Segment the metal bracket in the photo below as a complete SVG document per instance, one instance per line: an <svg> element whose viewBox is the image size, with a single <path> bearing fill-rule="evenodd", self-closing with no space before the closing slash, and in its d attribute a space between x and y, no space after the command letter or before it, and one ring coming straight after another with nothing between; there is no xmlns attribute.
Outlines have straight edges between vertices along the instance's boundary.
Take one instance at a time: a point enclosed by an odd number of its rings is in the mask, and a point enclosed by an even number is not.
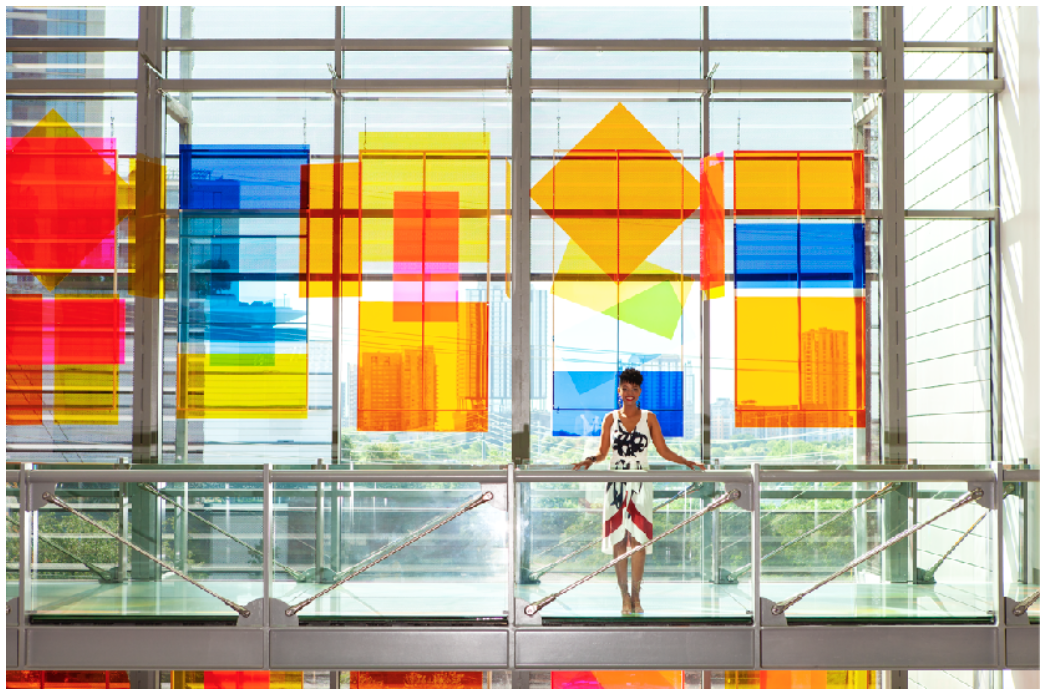
<svg viewBox="0 0 1046 696"><path fill-rule="evenodd" d="M56 483L52 482L29 482L28 487L28 491L27 512L34 512L42 509L49 504L44 500L43 496L46 492L55 495L56 491Z"/></svg>
<svg viewBox="0 0 1046 696"><path fill-rule="evenodd" d="M777 614L773 614L773 609L776 605L776 603L764 597L760 597L760 622L762 627L785 627L788 625L785 613Z"/></svg>
<svg viewBox="0 0 1046 696"><path fill-rule="evenodd" d="M527 615L525 609L530 603L516 596L515 601L515 618L517 626L542 626L542 620L539 613L532 616Z"/></svg>
<svg viewBox="0 0 1046 696"><path fill-rule="evenodd" d="M507 512L508 508L507 484L501 483L485 483L481 485L481 492L489 492L493 495L493 499L488 504L493 508L503 512Z"/></svg>
<svg viewBox="0 0 1046 696"><path fill-rule="evenodd" d="M324 566L318 575L315 567L311 567L306 569L300 573L300 579L296 579L296 582L303 583L312 583L329 584L335 582L338 574L331 568Z"/></svg>
<svg viewBox="0 0 1046 696"><path fill-rule="evenodd" d="M269 598L269 627L298 627L298 615L287 616L286 611L290 606L277 598ZM240 617L237 622L237 627L260 628L265 626L264 607L265 598L258 598L245 605L250 612L250 617Z"/></svg>
<svg viewBox="0 0 1046 696"><path fill-rule="evenodd" d="M14 626L18 625L20 613L20 609L19 605L20 601L20 597L15 597L7 601L7 620L6 622L7 626Z"/></svg>
<svg viewBox="0 0 1046 696"><path fill-rule="evenodd" d="M1017 601L1007 596L1004 600L1003 624L1010 626L1019 626L1030 625L1029 618L1027 612L1019 615L1014 614L1014 610L1018 603Z"/></svg>
<svg viewBox="0 0 1046 696"><path fill-rule="evenodd" d="M976 503L989 510L995 510L997 506L995 496L997 482L993 481L980 481L974 482L972 481L967 483L968 490L972 492L978 488L982 490L984 494L976 500Z"/></svg>
<svg viewBox="0 0 1046 696"><path fill-rule="evenodd" d="M916 572L915 584L930 584L928 585L936 584L935 575L934 573L917 567Z"/></svg>
<svg viewBox="0 0 1046 696"><path fill-rule="evenodd" d="M719 574L717 584L730 584L735 585L739 584L738 577L733 574L733 572L725 568L719 567Z"/></svg>
<svg viewBox="0 0 1046 696"><path fill-rule="evenodd" d="M740 493L740 497L733 501L735 505L749 512L756 512L758 504L753 495L753 485L750 483L731 483L724 488L731 489L737 489Z"/></svg>

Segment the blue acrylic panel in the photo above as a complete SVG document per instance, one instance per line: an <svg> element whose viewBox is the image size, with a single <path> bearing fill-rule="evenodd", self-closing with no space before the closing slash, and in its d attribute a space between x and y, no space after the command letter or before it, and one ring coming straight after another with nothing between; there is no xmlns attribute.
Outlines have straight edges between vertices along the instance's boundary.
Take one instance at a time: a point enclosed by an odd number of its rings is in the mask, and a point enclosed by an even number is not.
<svg viewBox="0 0 1046 696"><path fill-rule="evenodd" d="M301 208L301 166L309 164L309 145L180 145L179 205L182 210L297 210Z"/></svg>
<svg viewBox="0 0 1046 696"><path fill-rule="evenodd" d="M601 423L606 414L618 407L617 385L619 373L614 371L553 371L553 412L552 435L557 436L600 436ZM681 437L683 433L683 371L645 371L643 375L642 393L639 402L641 408L655 412L666 437Z"/></svg>
<svg viewBox="0 0 1046 696"><path fill-rule="evenodd" d="M800 285L805 288L863 289L865 285L864 240L864 224L848 222L803 222L800 226Z"/></svg>
<svg viewBox="0 0 1046 696"><path fill-rule="evenodd" d="M798 289L799 267L798 222L753 222L737 220L734 227L735 285L736 289Z"/></svg>

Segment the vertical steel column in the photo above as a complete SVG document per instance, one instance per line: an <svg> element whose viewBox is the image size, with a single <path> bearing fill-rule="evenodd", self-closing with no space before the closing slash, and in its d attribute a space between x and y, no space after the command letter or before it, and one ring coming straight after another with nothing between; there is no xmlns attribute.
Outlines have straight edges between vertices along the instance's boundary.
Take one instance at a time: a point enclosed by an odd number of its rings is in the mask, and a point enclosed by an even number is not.
<svg viewBox="0 0 1046 696"><path fill-rule="evenodd" d="M343 221L340 214L342 201L341 190L341 170L343 151L343 105L341 95L332 88L334 128L334 171L335 193L333 203L335 212L333 221L334 259L332 283L332 384L331 394L332 428L331 462L335 467L341 463L341 438L342 424L341 401L341 309L342 264L341 259ZM342 7L338 5L335 9L335 25L334 78L341 79L343 53L342 34Z"/></svg>
<svg viewBox="0 0 1046 696"><path fill-rule="evenodd" d="M882 443L883 462L899 464L907 461L907 401L906 312L904 169L903 7L883 6L881 10L882 70L885 86L881 109L882 125L881 205L883 217L880 238L881 345ZM907 496L894 492L883 497L883 539L905 530L907 524ZM883 578L891 582L907 582L909 560L904 545L895 545L883 553Z"/></svg>
<svg viewBox="0 0 1046 696"><path fill-rule="evenodd" d="M333 267L334 275L332 298L332 464L336 466L342 464L342 378L341 348L342 342L341 257L341 243L343 239L343 221L340 215L336 215L333 224L337 265ZM343 155L343 101L339 92L332 90L332 98L334 102L334 146L335 180L339 185L335 187L339 194L335 196L334 207L337 212L341 211L342 198L340 194L342 181L341 175ZM331 542L330 547L331 562L330 567L337 572L341 567L340 553L341 549L343 502L341 494L342 483L336 481L332 486ZM337 79L342 77L343 51L343 8L338 5L335 9L335 33L334 74Z"/></svg>
<svg viewBox="0 0 1046 696"><path fill-rule="evenodd" d="M989 252L990 256L990 276L989 280L990 300L989 322L991 335L991 348L990 352L991 366L990 374L991 404L990 412L991 428L991 459L1004 461L1003 440L1003 426L1004 404L1003 397L1002 298L1000 283L1002 275L1001 214L999 194L1001 190L999 158L1000 150L999 119L999 103L998 94L990 94L989 98L992 105L992 157L989 163L992 169L990 203L995 215L990 222ZM998 8L994 6L990 8L992 15L992 74L988 77L995 79L1000 77L1000 58L998 48Z"/></svg>
<svg viewBox="0 0 1046 696"><path fill-rule="evenodd" d="M530 6L514 6L513 11L511 86L512 111L511 122L512 183L511 200L511 267L512 283L511 302L512 336L512 451L508 471L508 579L509 642L508 667L514 673L513 683L515 687L515 630L517 621L515 595L515 585L522 569L516 557L516 539L522 528L517 510L517 491L513 468L529 463L530 457L531 389L530 299L531 275L530 199L531 167L531 12Z"/></svg>
<svg viewBox="0 0 1046 696"><path fill-rule="evenodd" d="M761 588L761 560L762 556L761 547L761 474L759 464L754 462L751 466L752 482L752 502L751 523L752 545L751 556L752 570L753 632L754 643L755 669L762 669L761 646L762 607ZM730 484L724 484L728 488Z"/></svg>
<svg viewBox="0 0 1046 696"><path fill-rule="evenodd" d="M32 467L32 463L24 462L20 465L19 476L19 571L18 618L18 654L17 658L18 666L24 666L26 662L26 649L25 632L27 608L30 604L28 594L30 585L27 581L30 570L29 566L31 555L29 530L29 514L37 515L28 511L29 500L27 474Z"/></svg>
<svg viewBox="0 0 1046 696"><path fill-rule="evenodd" d="M262 625L268 629L271 623L270 610L270 599L272 594L274 546L272 542L274 527L272 507L273 494L271 480L272 465L266 462L263 466L262 495L262 552L263 556L262 565L263 574L262 585ZM269 642L270 636L269 631L265 630L264 661L264 666L268 669L270 650Z"/></svg>
<svg viewBox="0 0 1046 696"><path fill-rule="evenodd" d="M189 420L184 418L175 418L175 463L188 463ZM179 123L179 145L192 144L192 100L193 94L189 92L182 92L179 96L179 101L189 116L188 122ZM180 11L180 25L181 39L193 38L193 16L194 8L190 6L181 6ZM192 79L195 51L181 51L179 60L180 64L180 78L185 79Z"/></svg>
<svg viewBox="0 0 1046 696"><path fill-rule="evenodd" d="M314 582L320 583L325 582L324 576L325 560L325 483L321 481L316 484L315 533ZM329 469L323 458L319 458L313 468L317 470L324 470Z"/></svg>
<svg viewBox="0 0 1046 696"><path fill-rule="evenodd" d="M162 453L163 299L144 297L139 294L133 302L134 348L133 375L132 464L159 464ZM164 7L142 5L139 10L136 146L136 155L140 162L162 162L165 107L157 72L163 65L162 41L164 32ZM159 500L136 486L129 489L131 508L131 541L152 554L160 554L160 531ZM160 567L139 554L130 556L130 574L133 579L160 580ZM157 213L154 201L138 195L136 214L141 220Z"/></svg>
<svg viewBox="0 0 1046 696"><path fill-rule="evenodd" d="M701 308L701 444L701 462L706 465L711 462L711 407L710 384L710 345L711 323L710 311L711 307L710 299L702 295ZM710 155L710 102L712 95L712 81L709 79L709 85L701 101L702 157ZM709 6L702 6L702 36L701 65L706 78L710 70L709 63L710 56L708 46L709 18Z"/></svg>

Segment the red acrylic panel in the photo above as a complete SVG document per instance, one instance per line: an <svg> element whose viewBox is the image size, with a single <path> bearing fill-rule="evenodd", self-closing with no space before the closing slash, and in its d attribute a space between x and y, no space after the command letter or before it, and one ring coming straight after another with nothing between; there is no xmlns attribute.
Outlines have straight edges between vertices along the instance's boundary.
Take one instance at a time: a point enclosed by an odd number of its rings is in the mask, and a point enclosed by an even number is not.
<svg viewBox="0 0 1046 696"><path fill-rule="evenodd" d="M116 365L125 363L125 300L117 298L62 297L54 301L54 365Z"/></svg>
<svg viewBox="0 0 1046 696"><path fill-rule="evenodd" d="M458 322L459 242L459 194L455 192L394 192L394 273L393 277L394 321Z"/></svg>
<svg viewBox="0 0 1046 696"><path fill-rule="evenodd" d="M350 673L350 689L483 689L483 672L394 672L354 671Z"/></svg>
<svg viewBox="0 0 1046 696"><path fill-rule="evenodd" d="M724 153L719 153L701 159L701 206L700 210L701 224L700 248L701 258L701 282L702 294L705 299L721 298L725 296L725 249L724 242L725 232Z"/></svg>
<svg viewBox="0 0 1046 696"><path fill-rule="evenodd" d="M204 689L268 689L270 685L269 671L204 671Z"/></svg>
<svg viewBox="0 0 1046 696"><path fill-rule="evenodd" d="M678 670L662 671L649 670L643 671L606 670L602 671L551 671L551 689L684 689L684 673Z"/></svg>
<svg viewBox="0 0 1046 696"><path fill-rule="evenodd" d="M7 140L7 266L32 270L50 290L72 269L90 267L113 269L112 244L117 218L117 177L115 163L116 154L111 141L76 137L26 137Z"/></svg>
<svg viewBox="0 0 1046 696"><path fill-rule="evenodd" d="M42 425L43 301L42 295L9 295L6 299L7 325L6 360L6 424L11 425Z"/></svg>

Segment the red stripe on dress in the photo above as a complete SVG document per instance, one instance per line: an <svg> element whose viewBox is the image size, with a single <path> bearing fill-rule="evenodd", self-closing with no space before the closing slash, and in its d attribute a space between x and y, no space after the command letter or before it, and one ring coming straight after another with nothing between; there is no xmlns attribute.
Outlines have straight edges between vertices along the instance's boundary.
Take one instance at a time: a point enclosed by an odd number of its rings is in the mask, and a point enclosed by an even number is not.
<svg viewBox="0 0 1046 696"><path fill-rule="evenodd" d="M652 526L652 522L646 519L638 510L634 504L634 500L629 499L628 509L629 515L636 527L645 534L648 540L652 538L653 527Z"/></svg>
<svg viewBox="0 0 1046 696"><path fill-rule="evenodd" d="M623 521L623 508L619 508L615 514L604 522L604 537L610 537L621 525Z"/></svg>

